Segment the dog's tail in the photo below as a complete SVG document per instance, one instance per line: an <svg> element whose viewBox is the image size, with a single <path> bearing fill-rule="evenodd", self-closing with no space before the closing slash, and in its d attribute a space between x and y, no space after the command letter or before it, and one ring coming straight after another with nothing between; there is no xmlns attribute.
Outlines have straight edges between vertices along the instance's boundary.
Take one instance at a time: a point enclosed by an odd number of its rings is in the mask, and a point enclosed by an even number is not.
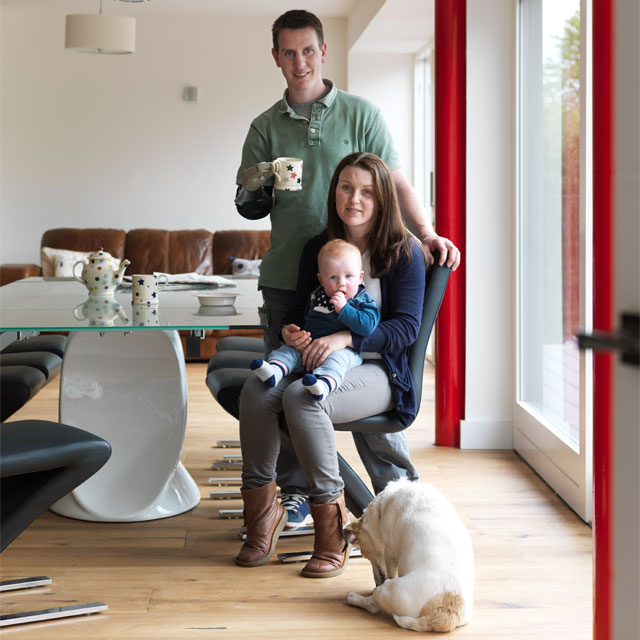
<svg viewBox="0 0 640 640"><path fill-rule="evenodd" d="M393 618L400 627L411 630L418 631L447 632L453 631L459 625L462 618L463 608L463 598L458 594L450 592L445 592L425 604L421 612L421 616L416 618L407 616L402 616L394 615Z"/></svg>

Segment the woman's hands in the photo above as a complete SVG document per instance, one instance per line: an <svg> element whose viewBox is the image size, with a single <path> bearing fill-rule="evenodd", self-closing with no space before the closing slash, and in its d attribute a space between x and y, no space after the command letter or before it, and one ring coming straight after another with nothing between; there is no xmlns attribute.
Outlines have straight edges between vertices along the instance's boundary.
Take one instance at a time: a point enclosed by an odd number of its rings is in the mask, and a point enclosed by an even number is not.
<svg viewBox="0 0 640 640"><path fill-rule="evenodd" d="M310 341L306 347L301 351L302 357L302 363L307 371L311 371L322 364L331 353L349 347L353 347L351 331L345 330L327 336Z"/></svg>
<svg viewBox="0 0 640 640"><path fill-rule="evenodd" d="M282 328L281 334L285 344L298 350L302 356L302 362L306 370L311 371L322 364L331 353L345 348L353 346L351 332L347 330L342 331L314 340L313 341L309 332L302 330L295 324L289 324Z"/></svg>

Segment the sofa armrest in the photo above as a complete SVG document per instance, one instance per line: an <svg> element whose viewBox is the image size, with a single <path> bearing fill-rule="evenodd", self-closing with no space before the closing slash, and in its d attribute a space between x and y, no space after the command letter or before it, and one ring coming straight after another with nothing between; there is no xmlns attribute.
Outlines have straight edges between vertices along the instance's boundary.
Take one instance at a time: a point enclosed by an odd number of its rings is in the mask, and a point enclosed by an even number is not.
<svg viewBox="0 0 640 640"><path fill-rule="evenodd" d="M29 264L7 263L7 264L0 265L0 286L10 283L14 281L29 277L37 276L41 276L41 268L39 265Z"/></svg>

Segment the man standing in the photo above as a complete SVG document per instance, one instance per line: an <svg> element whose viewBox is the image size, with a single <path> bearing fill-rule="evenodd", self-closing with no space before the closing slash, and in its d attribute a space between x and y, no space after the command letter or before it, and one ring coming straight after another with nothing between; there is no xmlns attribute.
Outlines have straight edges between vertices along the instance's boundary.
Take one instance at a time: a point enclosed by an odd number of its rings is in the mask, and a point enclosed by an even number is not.
<svg viewBox="0 0 640 640"><path fill-rule="evenodd" d="M245 218L256 219L271 214L271 247L262 261L259 285L263 294L268 322L265 338L267 352L280 344L279 334L282 318L292 302L296 285L299 256L305 242L324 228L326 217L326 201L330 179L336 166L343 157L355 151L368 151L381 157L392 171L402 213L408 228L423 242L429 257L436 250L440 252L440 262L457 269L460 259L459 252L452 242L437 235L413 188L408 182L400 167L400 161L389 132L378 108L367 100L338 90L331 81L323 79L321 67L327 57L321 21L313 14L303 10L292 10L282 15L273 24L273 56L288 85L284 97L253 121L243 147L241 166L238 175L237 209ZM278 157L303 158L303 189L299 191L274 191L272 173L267 162Z"/></svg>
<svg viewBox="0 0 640 640"><path fill-rule="evenodd" d="M450 240L437 235L413 188L406 179L400 167L400 160L379 108L362 98L337 89L330 80L323 79L321 68L326 59L327 49L320 20L312 13L302 10L291 10L280 16L272 26L273 45L272 54L286 81L287 88L282 98L252 122L243 147L241 165L237 175L238 190L235 201L238 212L247 219L259 219L271 214L271 246L261 264L259 286L262 291L267 319L265 334L265 354L279 346L282 320L294 300L300 253L307 240L321 232L326 224L327 195L332 174L342 158L355 151L364 151L376 154L386 163L392 173L402 214L407 226L424 244L428 259L432 259L432 252L439 251L441 263L456 269L460 261L459 251ZM377 493L390 481L402 477L418 480L417 471L410 461L405 434L375 434L353 433L357 448ZM284 433L278 465L278 483L282 489L282 502L289 514L289 529L309 524L309 510L305 477ZM269 162L279 157L294 157L303 159L302 191L273 190L273 171Z"/></svg>

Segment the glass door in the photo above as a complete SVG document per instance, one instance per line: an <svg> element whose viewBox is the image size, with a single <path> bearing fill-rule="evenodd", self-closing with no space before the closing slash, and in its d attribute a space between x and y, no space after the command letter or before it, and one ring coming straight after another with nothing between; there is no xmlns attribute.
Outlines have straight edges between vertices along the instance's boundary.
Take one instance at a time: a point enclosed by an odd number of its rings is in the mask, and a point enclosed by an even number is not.
<svg viewBox="0 0 640 640"><path fill-rule="evenodd" d="M590 39L588 0L521 0L519 22L519 141L517 269L517 378L514 418L514 447L584 520L591 521L591 354L578 351L575 335L580 327L591 327L591 242L590 157L587 133L591 128L588 90Z"/></svg>

